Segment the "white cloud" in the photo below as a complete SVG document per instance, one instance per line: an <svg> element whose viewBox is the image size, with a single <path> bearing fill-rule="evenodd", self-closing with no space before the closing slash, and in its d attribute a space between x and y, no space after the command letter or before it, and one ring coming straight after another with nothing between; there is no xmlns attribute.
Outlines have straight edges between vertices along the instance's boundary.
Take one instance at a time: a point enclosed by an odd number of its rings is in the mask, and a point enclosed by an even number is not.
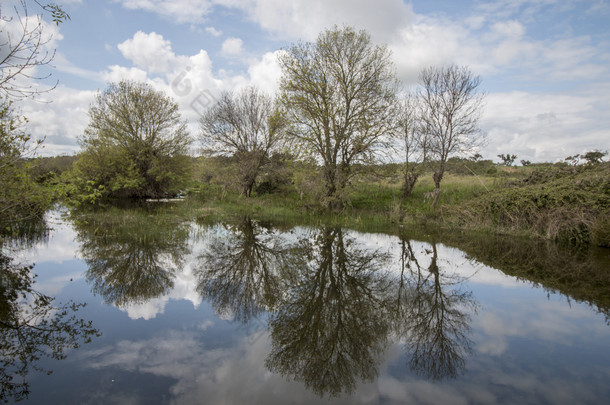
<svg viewBox="0 0 610 405"><path fill-rule="evenodd" d="M139 31L134 34L133 38L129 39L118 45L118 47L124 57L130 60L137 66L151 73L164 72L168 69L168 65L176 57L172 50L170 41L165 40L162 35L157 34L154 32L147 34L141 31Z"/></svg>
<svg viewBox="0 0 610 405"><path fill-rule="evenodd" d="M227 39L223 42L221 50L221 54L226 57L232 57L237 56L243 53L244 49L243 48L243 41L239 38L234 38L232 37Z"/></svg>
<svg viewBox="0 0 610 405"><path fill-rule="evenodd" d="M498 22L492 25L491 30L496 33L503 37L515 38L519 38L523 36L525 32L525 28L520 22L514 20Z"/></svg>
<svg viewBox="0 0 610 405"><path fill-rule="evenodd" d="M218 37L222 35L222 31L216 29L216 28L210 26L205 28L205 32L210 34L215 37Z"/></svg>
<svg viewBox="0 0 610 405"><path fill-rule="evenodd" d="M284 51L277 51L264 54L262 58L251 64L248 71L252 84L271 95L275 94L279 88L279 82L281 75L281 68L278 62L278 57Z"/></svg>
<svg viewBox="0 0 610 405"><path fill-rule="evenodd" d="M412 15L411 7L400 0L380 0L373 2L366 0L295 0L291 1L279 0L177 0L173 1L155 0L115 0L127 8L144 10L156 13L180 23L204 21L214 6L222 6L226 8L240 10L246 14L247 18L259 24L263 29L271 32L280 37L296 39L300 38L308 40L315 39L322 29L344 24L366 29L385 42L389 39L396 28L408 22Z"/></svg>
<svg viewBox="0 0 610 405"><path fill-rule="evenodd" d="M228 1L223 3L243 10L247 14L248 18L260 25L263 29L271 32L280 37L285 38L311 40L315 39L321 30L337 25L350 25L360 29L366 29L375 37L382 41L387 41L393 34L396 28L408 23L412 15L411 8L400 0L380 0L373 2L366 0L298 0L287 2L283 0L256 0L249 2Z"/></svg>
<svg viewBox="0 0 610 405"><path fill-rule="evenodd" d="M148 77L146 71L135 67L130 68L117 65L109 66L109 70L102 73L102 78L107 82L118 82L122 80L146 81Z"/></svg>
<svg viewBox="0 0 610 405"><path fill-rule="evenodd" d="M534 161L553 161L577 153L597 148L606 149L610 147L610 138L604 129L599 129L599 122L609 121L605 113L610 107L610 98L603 89L606 85L596 90L584 88L569 94L556 94L552 93L540 94L521 92L496 93L488 95L481 124L484 130L488 132L489 143L485 149L485 156L494 157L498 154L507 152L517 154L519 158Z"/></svg>
<svg viewBox="0 0 610 405"><path fill-rule="evenodd" d="M392 52L397 65L399 76L408 85L415 83L421 70L425 67L433 65L442 65L457 62L458 58L465 59L470 55L473 60L476 56L476 47L463 45L469 44L468 31L464 28L448 21L441 21L420 17L415 24L403 27L393 41L389 44L389 48Z"/></svg>
<svg viewBox="0 0 610 405"><path fill-rule="evenodd" d="M82 91L60 86L52 91L52 103L41 103L30 99L21 101L22 112L29 120L27 128L35 139L45 139L44 148L40 151L40 155L50 155L73 154L78 151L77 140L82 134L88 123L88 117L87 113L89 105L94 99L95 92L86 90Z"/></svg>

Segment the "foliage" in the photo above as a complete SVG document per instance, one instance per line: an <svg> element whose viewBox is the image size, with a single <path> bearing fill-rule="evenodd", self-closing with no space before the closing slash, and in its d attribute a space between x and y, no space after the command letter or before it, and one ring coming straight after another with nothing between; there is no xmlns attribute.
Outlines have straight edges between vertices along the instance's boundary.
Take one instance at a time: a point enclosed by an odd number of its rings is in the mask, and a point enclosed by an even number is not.
<svg viewBox="0 0 610 405"><path fill-rule="evenodd" d="M603 157L607 155L608 153L609 152L604 152L597 150L593 150L595 151L590 151L584 154L583 157L589 164L593 164L600 163L603 161Z"/></svg>
<svg viewBox="0 0 610 405"><path fill-rule="evenodd" d="M177 104L169 97L147 84L128 81L117 83L111 83L103 93L99 93L95 103L89 109L90 122L82 139L83 152L79 156L74 168L72 179L77 199L82 202L93 202L98 198L157 198L174 194L184 188L189 177L191 165L190 159L186 155L190 141L185 122L181 120Z"/></svg>
<svg viewBox="0 0 610 405"><path fill-rule="evenodd" d="M41 217L50 204L52 195L40 187L31 178L28 165L24 159L35 154L36 149L40 142L32 143L29 135L25 132L24 127L26 120L17 114L11 101L5 101L0 104L0 236L17 233L21 222L37 217Z"/></svg>
<svg viewBox="0 0 610 405"><path fill-rule="evenodd" d="M281 87L281 100L292 126L291 131L297 145L308 155L321 164L325 187L324 205L337 210L343 205L339 196L352 174L352 166L357 163L371 161L379 150L385 135L392 130L397 83L387 47L373 45L369 35L364 31L357 32L350 27L336 28L320 33L315 43L297 43L284 52L280 58L282 70Z"/></svg>
<svg viewBox="0 0 610 405"><path fill-rule="evenodd" d="M62 7L62 6L52 2L44 4L39 2L38 0L33 0L45 11L50 13L52 21L57 25L63 22L65 22L71 19L69 15Z"/></svg>
<svg viewBox="0 0 610 405"><path fill-rule="evenodd" d="M273 153L266 163L264 172L256 188L256 192L258 195L278 192L286 189L293 185L293 177L295 170L295 164L294 157L287 153Z"/></svg>
<svg viewBox="0 0 610 405"><path fill-rule="evenodd" d="M458 218L461 226L472 227L492 226L501 229L509 229L529 232L545 238L566 241L577 244L592 243L602 246L610 246L610 236L607 230L608 218L610 214L610 163L606 162L596 165L567 166L559 165L538 168L525 178L460 206L447 208L448 217Z"/></svg>
<svg viewBox="0 0 610 405"><path fill-rule="evenodd" d="M475 161L468 159L456 157L452 157L447 160L446 165L446 171L452 174L469 176L476 175L487 175L492 176L497 174L498 170L491 160L487 160L479 159Z"/></svg>
<svg viewBox="0 0 610 405"><path fill-rule="evenodd" d="M73 165L76 160L76 156L71 156L61 155L63 156L41 157L36 157L30 161L31 166L30 171L32 177L38 184L53 183L59 181L62 175L72 170Z"/></svg>

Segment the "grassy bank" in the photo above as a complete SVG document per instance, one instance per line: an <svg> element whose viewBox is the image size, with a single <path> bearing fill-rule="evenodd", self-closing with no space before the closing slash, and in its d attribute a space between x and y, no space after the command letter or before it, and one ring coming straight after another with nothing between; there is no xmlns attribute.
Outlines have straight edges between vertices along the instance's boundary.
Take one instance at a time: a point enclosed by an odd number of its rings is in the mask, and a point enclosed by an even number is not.
<svg viewBox="0 0 610 405"><path fill-rule="evenodd" d="M259 193L250 198L245 198L229 188L213 183L198 183L189 197L197 212L195 216L221 219L228 216L249 215L262 219L287 221L293 223L321 223L369 229L388 229L394 227L429 226L523 236L581 244L589 243L610 247L610 162L594 165L567 166L562 164L521 167L496 167L493 172L478 175L453 171L444 178L438 203L434 205L425 197L434 187L430 174L423 173L410 196L404 200L400 198L400 172L398 166L379 175L379 169L357 176L344 195L345 207L340 213L330 213L322 208L319 202L319 193L311 190L301 193L293 183L271 193Z"/></svg>
<svg viewBox="0 0 610 405"><path fill-rule="evenodd" d="M565 164L540 164L523 167L507 167L495 165L490 161L474 161L463 159L452 159L442 183L442 191L435 206L427 197L434 188L431 173L422 172L410 196L405 199L401 198L402 166L398 164L362 167L341 196L345 204L341 212L330 212L323 208L323 182L316 166L286 161L260 178L251 198L239 194L234 180L235 162L215 159L206 160L196 159L187 199L176 207L178 217L193 220L219 220L248 215L261 220L280 221L291 224L329 224L371 231L379 230L393 232L391 228L428 228L465 230L488 233L526 236L531 238L561 241L577 244L591 244L610 247L610 162L572 166ZM54 182L44 181L50 187L62 187L69 190L69 183L63 183L53 174Z"/></svg>
<svg viewBox="0 0 610 405"><path fill-rule="evenodd" d="M575 166L559 165L544 167L531 171L525 178L507 182L503 187L494 189L475 198L457 204L440 207L439 214L443 221L456 227L470 229L489 229L499 232L511 234L523 234L545 239L562 241L578 244L589 243L610 248L610 162L600 164Z"/></svg>

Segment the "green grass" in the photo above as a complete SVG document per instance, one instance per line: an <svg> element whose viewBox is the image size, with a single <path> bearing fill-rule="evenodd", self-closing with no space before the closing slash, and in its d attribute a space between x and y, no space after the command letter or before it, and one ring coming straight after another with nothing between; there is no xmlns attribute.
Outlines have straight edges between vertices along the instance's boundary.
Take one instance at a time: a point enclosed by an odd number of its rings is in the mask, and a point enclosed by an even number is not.
<svg viewBox="0 0 610 405"><path fill-rule="evenodd" d="M515 168L495 167L492 171L485 165L478 176L457 171L446 173L441 185L441 192L435 206L427 196L434 188L431 173L422 173L409 198L401 200L400 167L371 170L355 177L343 194L345 205L339 212L331 212L323 208L320 196L321 185L316 184L305 190L298 190L296 184L285 184L273 193L255 194L248 199L229 186L230 182L193 182L188 198L164 211L164 221L197 220L207 221L231 219L244 216L293 224L330 224L364 230L380 229L386 231L407 227L412 228L426 226L501 234L522 235L535 238L563 240L578 244L587 242L610 247L610 163L591 166L539 165Z"/></svg>
<svg viewBox="0 0 610 405"><path fill-rule="evenodd" d="M506 184L476 198L446 207L444 213L449 218L448 222L460 227L472 229L489 228L508 233L524 233L536 237L568 242L576 244L590 243L610 247L610 178L610 162L596 165L543 167L529 172L527 177Z"/></svg>

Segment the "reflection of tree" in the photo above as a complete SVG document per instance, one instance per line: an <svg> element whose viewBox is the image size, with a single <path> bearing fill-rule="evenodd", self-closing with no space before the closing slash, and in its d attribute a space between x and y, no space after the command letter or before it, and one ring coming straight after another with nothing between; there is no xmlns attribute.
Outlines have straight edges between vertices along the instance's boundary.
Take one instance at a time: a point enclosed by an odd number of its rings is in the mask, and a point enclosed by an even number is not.
<svg viewBox="0 0 610 405"><path fill-rule="evenodd" d="M432 243L432 250L426 250L431 256L430 266L424 270L415 256L410 242L403 239L401 243L401 274L396 304L397 332L406 339L407 349L411 355L409 365L414 371L428 378L437 379L457 377L465 369L465 357L470 352L471 342L469 338L470 328L470 312L477 307L471 292L460 291L456 286L463 280L444 274L438 264L437 245Z"/></svg>
<svg viewBox="0 0 610 405"><path fill-rule="evenodd" d="M246 217L236 226L227 226L228 233L218 234L210 239L208 249L201 255L201 267L198 273L198 290L200 294L210 300L218 314L230 314L237 320L245 323L266 309L273 308L281 293L282 278L288 276L282 273L282 269L298 265L291 261L297 257L291 254L291 249L272 231Z"/></svg>
<svg viewBox="0 0 610 405"><path fill-rule="evenodd" d="M354 389L358 379L371 380L377 376L378 355L384 350L390 325L386 310L384 297L390 285L389 279L380 270L386 262L386 255L359 248L351 238L345 238L342 230L335 228L322 228L313 245L304 241L302 254L309 259L302 262L308 264L299 269L298 277L284 293L286 300L270 321L272 344L272 349L266 361L269 369L300 381L320 395L337 395L342 391L350 392Z"/></svg>
<svg viewBox="0 0 610 405"><path fill-rule="evenodd" d="M82 221L75 224L78 231L82 254L88 265L87 280L93 284L93 293L100 294L108 302L120 307L133 303L141 303L165 293L172 288L175 268L182 264L183 257L187 252L188 230L184 224L175 225L164 220L163 214L159 213L153 217L140 210L126 210L121 212L92 214L88 222Z"/></svg>
<svg viewBox="0 0 610 405"><path fill-rule="evenodd" d="M20 266L13 263L12 259L0 253L0 391L0 402L5 403L12 399L18 401L27 397L29 392L27 377L30 370L44 371L36 363L43 357L58 359L64 359L68 349L78 347L82 342L88 343L94 335L100 336L98 331L92 327L91 321L79 320L75 314L84 304L69 303L59 306L53 304L54 299L35 290L31 272L32 266Z"/></svg>

